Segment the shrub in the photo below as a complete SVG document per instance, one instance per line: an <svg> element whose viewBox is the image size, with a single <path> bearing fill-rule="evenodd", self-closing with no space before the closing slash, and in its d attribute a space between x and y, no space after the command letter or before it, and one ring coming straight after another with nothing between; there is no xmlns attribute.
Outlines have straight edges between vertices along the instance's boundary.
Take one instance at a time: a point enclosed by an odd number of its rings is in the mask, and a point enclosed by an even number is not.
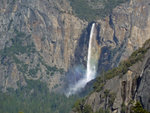
<svg viewBox="0 0 150 113"><path fill-rule="evenodd" d="M91 5L88 0L69 0L74 12L79 18L84 19L90 22L91 21L93 21L100 18L103 18L112 12L112 9L116 7L118 5L127 1L129 0L106 0L108 1L104 0L99 0L91 1L95 4L97 4L99 1L102 5L103 4L104 7L96 8L97 9L93 8L94 6L95 8L94 4L93 7L91 7Z"/></svg>
<svg viewBox="0 0 150 113"><path fill-rule="evenodd" d="M86 106L85 104L82 112L83 113L93 113L93 111L91 107L91 106L86 104Z"/></svg>
<svg viewBox="0 0 150 113"><path fill-rule="evenodd" d="M146 111L148 110L143 109L142 104L141 106L140 102L136 102L136 103L131 110L131 113L150 113L150 112Z"/></svg>

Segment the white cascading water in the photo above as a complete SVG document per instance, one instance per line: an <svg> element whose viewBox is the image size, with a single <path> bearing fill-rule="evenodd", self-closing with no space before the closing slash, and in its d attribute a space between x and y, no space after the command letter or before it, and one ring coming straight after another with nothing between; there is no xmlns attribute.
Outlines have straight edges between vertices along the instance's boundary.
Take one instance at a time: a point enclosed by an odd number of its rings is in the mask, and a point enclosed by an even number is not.
<svg viewBox="0 0 150 113"><path fill-rule="evenodd" d="M92 64L92 58L91 60L92 54L91 56L92 46L92 39L94 31L95 23L93 23L92 26L90 34L89 46L88 50L88 54L87 67L86 75L87 81L88 82L95 78L95 74L96 70L95 64Z"/></svg>
<svg viewBox="0 0 150 113"><path fill-rule="evenodd" d="M92 26L90 34L89 45L88 52L87 65L86 74L83 79L79 80L76 84L71 86L69 90L69 92L67 92L66 96L68 97L73 94L77 93L79 91L83 88L84 88L86 84L90 81L95 78L96 68L94 63L92 63L92 58L91 60L92 54L91 56L92 51L91 53L92 49L92 39L94 31L95 23L93 23Z"/></svg>

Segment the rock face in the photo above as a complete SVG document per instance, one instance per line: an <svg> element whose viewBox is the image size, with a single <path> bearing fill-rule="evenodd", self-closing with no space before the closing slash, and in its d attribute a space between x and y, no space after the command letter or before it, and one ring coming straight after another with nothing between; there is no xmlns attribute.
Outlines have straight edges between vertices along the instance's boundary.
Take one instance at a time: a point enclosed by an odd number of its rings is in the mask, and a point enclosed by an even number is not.
<svg viewBox="0 0 150 113"><path fill-rule="evenodd" d="M38 0L29 0L25 1L21 0L11 0L7 1L3 0L0 0L0 59L1 63L0 64L0 75L1 81L0 86L5 92L7 88L12 88L16 89L19 81L22 85L26 85L25 78L35 80L39 79L47 83L50 89L60 86L63 82L62 80L64 77L65 73L68 69L71 64L71 60L75 57L74 55L76 48L79 39L83 29L86 27L87 23L72 15L72 10L70 6L66 0L46 0L42 1Z"/></svg>
<svg viewBox="0 0 150 113"><path fill-rule="evenodd" d="M68 0L63 0L25 0L27 1L19 0L0 0L0 79L0 86L3 91L7 91L8 88L12 88L17 89L20 85L25 87L26 83L26 79L36 80L40 80L47 83L50 90L54 89L58 87L63 86L66 73L76 65L81 65L86 66L87 52L89 38L91 25L92 24L80 19L74 15L71 7ZM133 51L142 46L143 42L150 38L149 31L150 33L150 9L149 0L131 0L130 2L122 4L114 9L112 14L100 20L95 20L97 26L96 29L96 48L100 48L101 50L98 49L98 53L94 54L99 54L98 69L99 72L104 69L107 70L115 66L117 66L120 61L126 59Z"/></svg>
<svg viewBox="0 0 150 113"><path fill-rule="evenodd" d="M146 62L145 66L142 73L141 74L141 78L140 76L141 80L138 82L140 82L137 92L137 99L141 102L145 109L148 109L146 110L150 111L150 100L149 102L150 98L150 94L149 96L150 92L149 93L150 89L150 84L149 86L150 82L150 58L148 58Z"/></svg>
<svg viewBox="0 0 150 113"><path fill-rule="evenodd" d="M147 0L131 0L130 2L122 4L123 5L118 6L114 9L112 14L104 19L105 20L100 20L96 21L99 23L99 38L98 38L101 43L102 48L102 52L99 63L99 69L100 71L102 67L103 68L106 70L109 69L109 68L111 64L112 67L118 65L119 62L128 58L128 57L133 51L142 46L142 45L146 40L150 38L150 33L149 35L150 29L150 8L149 1Z"/></svg>

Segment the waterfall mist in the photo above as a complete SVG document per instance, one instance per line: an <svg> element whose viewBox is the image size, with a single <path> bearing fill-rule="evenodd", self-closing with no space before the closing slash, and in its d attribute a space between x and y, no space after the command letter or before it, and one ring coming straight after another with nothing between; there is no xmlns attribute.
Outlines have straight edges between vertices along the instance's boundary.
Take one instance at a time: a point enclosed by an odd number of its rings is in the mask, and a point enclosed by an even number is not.
<svg viewBox="0 0 150 113"><path fill-rule="evenodd" d="M81 89L85 87L88 82L95 78L96 70L96 64L92 57L92 44L94 31L95 25L95 23L93 23L91 29L90 34L89 45L88 50L87 65L86 72L83 77L81 77L78 81L73 84L70 85L68 90L66 94L67 98L68 97L71 95L75 94L80 91L81 91Z"/></svg>

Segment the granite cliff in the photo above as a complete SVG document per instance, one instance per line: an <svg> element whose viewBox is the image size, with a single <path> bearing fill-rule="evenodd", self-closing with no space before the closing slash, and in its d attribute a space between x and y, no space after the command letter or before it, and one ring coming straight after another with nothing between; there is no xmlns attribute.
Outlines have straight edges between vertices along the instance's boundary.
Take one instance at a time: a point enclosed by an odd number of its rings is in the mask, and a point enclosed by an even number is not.
<svg viewBox="0 0 150 113"><path fill-rule="evenodd" d="M74 59L74 55L77 44L83 29L86 27L87 23L76 17L71 14L71 8L67 1L63 0L62 1L56 0L46 0L42 1L38 0L38 1L34 0L30 1L30 0L25 1L21 0L0 0L0 62L0 86L3 91L7 91L7 88L12 88L17 89L19 82L21 86L26 85L26 79L36 80L40 79L41 81L46 82L50 90L57 87L61 86L65 73L68 69L71 63L71 60Z"/></svg>
<svg viewBox="0 0 150 113"><path fill-rule="evenodd" d="M27 84L26 79L36 80L40 80L47 83L50 90L57 88L62 87L64 83L64 79L70 69L75 65L81 65L86 66L87 52L89 37L89 33L92 23L83 18L79 18L77 14L79 12L73 13L75 9L71 7L70 1L64 0L47 0L41 1L29 0L25 1L21 0L0 0L0 67L0 86L3 91L7 91L7 88L11 88L18 89L19 85L24 86ZM150 4L148 0L132 0L121 4L113 9L111 13L106 16L102 18L97 18L93 20L96 24L96 48L100 48L100 51L97 53L99 57L98 66L98 72L101 72L103 70L107 70L118 65L120 61L128 58L131 53L143 44L146 40L150 38L149 31L150 33L150 15L149 17ZM88 1L89 6L95 9L104 7L94 6L91 1Z"/></svg>
<svg viewBox="0 0 150 113"><path fill-rule="evenodd" d="M97 0L99 1L91 0L29 0L0 0L0 94L5 96L4 92L8 92L12 90L12 87L16 98L18 92L24 90L18 101L22 103L20 100L27 98L31 100L28 96L28 94L35 99L35 100L32 106L37 102L36 93L40 94L39 103L44 97L45 102L51 100L53 93L51 96L45 96L45 92L46 88L37 81L45 82L50 91L57 89L58 90L66 87L66 78L67 74L71 78L77 75L73 67L80 66L86 68L88 45L91 26L94 21L95 26L93 46L93 52L96 57L96 61L98 61L97 74L100 78L95 83L94 90L78 107L81 111L87 108L94 112L102 109L112 112L130 112L134 102L138 100L146 110L150 111L149 94L149 64L150 62L149 42L146 43L142 49L138 50L137 49L141 47L147 39L150 39L150 0L113 0L109 1ZM103 70L105 71L118 66L122 66L113 70L113 74L108 72L109 77L102 76ZM63 109L58 108L50 102L57 112ZM141 59L142 54L142 60L137 62L133 61L136 57ZM119 64L125 61L129 58L132 63L128 62ZM48 108L44 109L48 112L50 107L45 105ZM43 110L39 107L38 111L43 112ZM130 54L136 50L137 50L134 54ZM57 100L58 95L54 98ZM42 102L39 106L44 105ZM31 87L35 86L35 90ZM0 101L5 105L4 101ZM78 74L83 76L83 73ZM25 108L23 105L21 109ZM49 91L46 94L49 95ZM8 97L7 93L6 93L6 97ZM68 106L72 106L69 103Z"/></svg>

